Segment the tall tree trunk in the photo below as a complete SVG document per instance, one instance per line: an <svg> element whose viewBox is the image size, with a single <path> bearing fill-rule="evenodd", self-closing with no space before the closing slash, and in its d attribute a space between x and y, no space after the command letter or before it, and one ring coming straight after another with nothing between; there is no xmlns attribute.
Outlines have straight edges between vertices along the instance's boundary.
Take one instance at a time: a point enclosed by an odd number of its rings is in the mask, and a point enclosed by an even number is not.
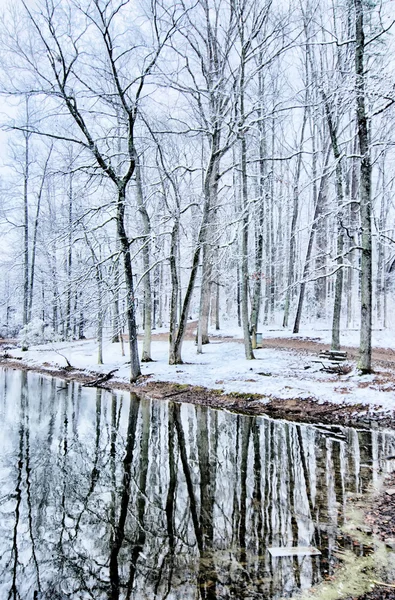
<svg viewBox="0 0 395 600"><path fill-rule="evenodd" d="M130 251L130 243L127 236L125 228L125 207L126 199L125 186L121 183L118 187L117 214L117 229L121 247L121 250L124 262L124 269L126 289L127 296L126 301L126 313L129 339L130 361L131 366L130 371L130 381L134 382L141 374L138 350L137 337L137 331L135 313L135 304L134 289L133 274Z"/></svg>
<svg viewBox="0 0 395 600"><path fill-rule="evenodd" d="M322 209L322 198L324 197L328 174L326 173L329 156L329 151L327 151L322 176L321 174L320 186L315 203L313 222L311 227L303 272L303 279L300 288L299 296L293 331L294 334L299 333L300 324L304 300L305 289L310 269L310 263L314 239Z"/></svg>
<svg viewBox="0 0 395 600"><path fill-rule="evenodd" d="M208 331L210 306L211 276L212 278L211 250L206 243L203 249L202 256L202 275L200 299L198 328L197 335L197 353L202 354L202 345L209 343Z"/></svg>
<svg viewBox="0 0 395 600"><path fill-rule="evenodd" d="M136 177L136 196L138 209L142 219L144 236L145 236L142 249L143 266L144 272L143 276L144 294L144 335L142 357L142 362L148 362L152 360L151 355L151 341L152 319L152 299L150 269L150 240L151 228L149 216L144 202L140 163L136 159L136 165L135 169Z"/></svg>
<svg viewBox="0 0 395 600"><path fill-rule="evenodd" d="M261 300L263 255L263 235L264 219L265 199L266 191L265 187L266 169L266 134L263 117L263 109L261 106L258 111L259 125L259 170L258 195L257 221L255 225L255 269L251 308L250 324L252 337L252 347L256 349L256 333L258 329L259 316ZM263 77L261 71L259 74L259 88L260 94L263 98ZM261 57L261 63L264 58Z"/></svg>
<svg viewBox="0 0 395 600"><path fill-rule="evenodd" d="M371 208L371 165L369 149L368 119L366 114L365 101L364 58L365 42L362 0L354 0L355 12L355 29L356 41L355 52L357 128L361 158L360 177L360 210L362 234L361 239L362 250L361 263L361 316L359 356L358 367L362 373L371 373L371 344L372 322L372 241Z"/></svg>
<svg viewBox="0 0 395 600"><path fill-rule="evenodd" d="M177 334L177 302L179 287L178 271L177 268L176 260L179 232L179 218L177 216L172 229L171 239L170 258L171 289L170 308L169 344L169 364L177 364L176 345L175 343Z"/></svg>
<svg viewBox="0 0 395 600"><path fill-rule="evenodd" d="M293 191L293 206L289 245L288 264L288 275L283 322L283 327L288 327L288 324L291 298L295 275L296 247L296 229L299 210L299 185L302 163L302 153L301 153L304 141L304 133L307 120L307 109L305 108L300 136L299 153L297 157L296 169L295 173ZM308 97L306 92L306 102Z"/></svg>
<svg viewBox="0 0 395 600"><path fill-rule="evenodd" d="M382 159L381 178L381 201L379 222L378 241L377 277L376 286L376 294L377 298L376 302L377 320L379 325L384 325L385 319L384 303L385 289L385 278L386 280L385 265L386 247L383 242L382 233L388 213L387 204L387 196L385 186L386 181L385 174L385 157L384 153Z"/></svg>
<svg viewBox="0 0 395 600"><path fill-rule="evenodd" d="M119 302L120 275L119 264L119 258L117 255L113 264L113 286L112 290L113 298L112 328L113 329L112 336L112 343L116 343L120 342L122 334L121 328L121 324ZM119 240L117 238L117 244L119 244Z"/></svg>
<svg viewBox="0 0 395 600"><path fill-rule="evenodd" d="M182 356L181 358L182 345L186 330L187 318L198 271L201 250L206 242L207 228L211 206L211 198L210 189L213 183L213 178L217 172L215 166L218 156L214 149L214 143L211 149L211 153L204 180L204 197L203 212L195 249L193 253L191 270L188 283L180 313L177 331L172 338L169 355L169 364L182 364Z"/></svg>
<svg viewBox="0 0 395 600"><path fill-rule="evenodd" d="M210 221L208 220L205 227L205 242L202 251L202 277L200 298L198 328L197 335L197 352L202 354L202 344L209 344L208 328L209 324L210 302L211 283L213 267L213 262L212 229L211 222L213 218L218 197L218 188L220 161L220 157L218 154L220 143L220 131L215 128L211 139L211 153L215 158L212 163L212 170L207 174L203 183L205 196L207 194L210 207Z"/></svg>
<svg viewBox="0 0 395 600"><path fill-rule="evenodd" d="M30 321L32 316L32 312L34 289L35 267L37 248L37 239L42 196L47 175L49 161L52 153L52 145L51 145L44 167L37 199L36 214L34 224L31 257L29 291L29 299L28 320Z"/></svg>
<svg viewBox="0 0 395 600"><path fill-rule="evenodd" d="M245 354L247 360L251 360L255 358L252 347L249 322L249 274L248 270L249 232L249 216L248 193L247 170L247 149L246 134L244 130L240 132L241 140L240 139L241 178L241 197L242 215L241 224L242 226L241 235L241 312ZM246 62L245 57L244 34L243 28L241 28L241 41L243 49L241 59L240 92L240 121L244 126L245 114L244 101L245 89L245 70Z"/></svg>
<svg viewBox="0 0 395 600"><path fill-rule="evenodd" d="M341 308L343 285L343 269L342 265L344 260L343 253L343 245L344 247L343 234L342 215L344 198L343 189L343 173L341 159L341 154L339 146L336 127L334 123L328 100L323 92L323 97L333 154L336 162L335 169L335 184L338 210L337 221L337 256L336 261L338 265L335 283L335 291L333 315L332 326L332 339L331 346L332 350L340 350L340 328Z"/></svg>
<svg viewBox="0 0 395 600"><path fill-rule="evenodd" d="M71 314L72 292L72 284L71 280L72 270L72 263L73 255L72 250L73 240L72 231L73 209L73 176L71 172L69 175L68 206L68 243L67 266L67 295L66 316L65 335L65 339L69 339L72 331L71 326ZM70 162L70 168L71 166L71 160Z"/></svg>
<svg viewBox="0 0 395 600"><path fill-rule="evenodd" d="M24 207L24 221L23 230L24 234L23 245L23 268L24 272L23 295L23 325L27 325L29 318L29 200L28 196L29 192L29 170L30 166L29 143L31 134L28 132L24 132L25 146L24 175L23 197ZM26 100L26 127L29 128L29 98L27 95Z"/></svg>

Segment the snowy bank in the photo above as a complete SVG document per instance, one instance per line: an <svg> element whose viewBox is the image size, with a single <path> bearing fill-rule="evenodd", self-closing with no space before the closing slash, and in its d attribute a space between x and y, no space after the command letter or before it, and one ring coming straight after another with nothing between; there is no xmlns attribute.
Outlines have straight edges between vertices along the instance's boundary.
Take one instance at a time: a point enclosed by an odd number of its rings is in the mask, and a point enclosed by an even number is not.
<svg viewBox="0 0 395 600"><path fill-rule="evenodd" d="M321 371L321 362L316 362L318 356L301 352L267 348L255 350L256 360L246 361L243 344L217 337L204 347L203 354L197 354L194 341L185 341L183 347L184 365L168 366L168 342L153 339L152 348L153 362L142 363L141 368L144 380L174 382L180 384L189 384L230 393L262 395L262 402L274 399L313 399L320 403L329 402L336 404L360 404L373 411L387 412L395 410L395 380L393 371L377 370L375 374L363 376L357 374L354 363L349 363L351 371L346 375L331 374ZM66 358L75 369L90 373L105 373L118 368L114 381L129 382L128 356L122 357L120 343L105 342L103 349L104 365L97 365L97 345L95 340L60 342L32 347L25 352L15 348L8 351L13 357L22 358L24 363L30 366L52 369L66 367Z"/></svg>

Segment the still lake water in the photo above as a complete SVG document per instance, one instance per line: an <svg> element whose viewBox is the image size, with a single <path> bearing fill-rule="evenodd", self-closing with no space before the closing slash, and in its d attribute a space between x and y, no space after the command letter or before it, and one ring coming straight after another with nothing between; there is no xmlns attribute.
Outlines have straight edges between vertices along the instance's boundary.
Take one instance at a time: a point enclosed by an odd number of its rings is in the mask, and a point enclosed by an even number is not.
<svg viewBox="0 0 395 600"><path fill-rule="evenodd" d="M77 384L12 370L2 370L0 382L0 600L121 599L217 600L222 599L274 599L306 589L331 576L337 562L334 551L353 543L338 535L350 497L365 492L378 476L378 470L390 466L384 457L395 453L395 432L334 427L330 428L231 414L202 407L139 399L136 395L88 389ZM315 546L321 550L322 556L271 558L268 546Z"/></svg>

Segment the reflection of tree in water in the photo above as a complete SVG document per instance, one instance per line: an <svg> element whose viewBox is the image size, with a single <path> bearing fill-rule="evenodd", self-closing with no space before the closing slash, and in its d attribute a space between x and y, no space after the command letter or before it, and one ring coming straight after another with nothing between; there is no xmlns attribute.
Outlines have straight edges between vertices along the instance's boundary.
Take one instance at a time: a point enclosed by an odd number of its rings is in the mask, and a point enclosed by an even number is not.
<svg viewBox="0 0 395 600"><path fill-rule="evenodd" d="M18 598L166 599L271 598L313 585L334 568L333 550L337 542L337 526L342 522L348 494L363 491L376 475L371 466L383 466L382 457L394 453L394 435L388 432L316 427L227 414L201 407L140 400L135 396L95 391L12 371L1 389L1 434L6 450L2 455L0 468L1 486L0 597ZM266 550L269 545L317 545L323 553L321 557L272 558Z"/></svg>

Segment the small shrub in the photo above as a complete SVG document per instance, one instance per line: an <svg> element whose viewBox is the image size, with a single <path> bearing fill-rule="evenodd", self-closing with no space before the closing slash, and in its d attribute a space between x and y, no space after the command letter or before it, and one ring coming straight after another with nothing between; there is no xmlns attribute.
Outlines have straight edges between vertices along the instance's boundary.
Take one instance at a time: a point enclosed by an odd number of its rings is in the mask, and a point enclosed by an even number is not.
<svg viewBox="0 0 395 600"><path fill-rule="evenodd" d="M21 344L21 349L24 351L28 350L29 346L34 345L38 345L54 341L58 341L59 337L50 326L46 325L45 322L38 318L35 318L23 327L19 333L19 340Z"/></svg>

